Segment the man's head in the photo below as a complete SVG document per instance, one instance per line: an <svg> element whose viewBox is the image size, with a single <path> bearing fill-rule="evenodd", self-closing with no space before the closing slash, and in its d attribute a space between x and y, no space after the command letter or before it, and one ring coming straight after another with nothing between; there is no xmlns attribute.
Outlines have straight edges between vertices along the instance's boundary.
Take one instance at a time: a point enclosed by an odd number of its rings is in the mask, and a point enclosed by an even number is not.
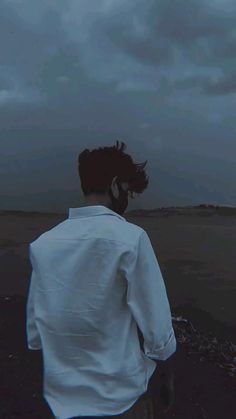
<svg viewBox="0 0 236 419"><path fill-rule="evenodd" d="M79 155L78 159L79 165L78 169L81 182L81 186L85 197L85 205L103 205L122 215L125 211L128 205L128 193L133 200L133 192L140 193L148 186L148 179L144 170L147 161L142 164L135 164L130 156L122 151L126 147L124 142L119 150L118 147L119 143L117 142L116 146L100 148L90 152L87 148Z"/></svg>
<svg viewBox="0 0 236 419"><path fill-rule="evenodd" d="M95 193L85 196L85 206L98 205L103 205L121 215L124 213L128 205L128 183L123 182L122 184L119 183L117 175L113 179L109 188L108 192L99 195Z"/></svg>

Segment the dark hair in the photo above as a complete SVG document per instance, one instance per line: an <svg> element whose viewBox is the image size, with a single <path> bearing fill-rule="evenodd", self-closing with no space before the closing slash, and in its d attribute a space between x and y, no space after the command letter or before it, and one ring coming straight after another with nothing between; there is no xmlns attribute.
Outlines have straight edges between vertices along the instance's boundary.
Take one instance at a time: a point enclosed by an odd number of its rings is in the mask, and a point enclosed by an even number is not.
<svg viewBox="0 0 236 419"><path fill-rule="evenodd" d="M135 164L130 156L122 151L127 148L124 142L121 143L121 146L119 150L119 142L116 140L116 145L109 147L103 147L90 151L86 149L79 154L78 159L78 170L80 178L82 190L85 196L89 195L93 193L100 194L107 193L114 176L118 176L118 181L121 185L122 182L127 182L129 186L128 189L133 200L133 192L140 194L146 189L149 182L149 177L147 177L144 168L147 164L147 160L143 163Z"/></svg>

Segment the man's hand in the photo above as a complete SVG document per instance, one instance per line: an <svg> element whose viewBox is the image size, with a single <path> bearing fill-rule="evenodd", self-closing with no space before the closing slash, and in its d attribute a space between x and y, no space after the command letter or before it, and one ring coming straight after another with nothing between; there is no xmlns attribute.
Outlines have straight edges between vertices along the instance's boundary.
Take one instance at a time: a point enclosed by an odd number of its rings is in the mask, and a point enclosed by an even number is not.
<svg viewBox="0 0 236 419"><path fill-rule="evenodd" d="M164 413L167 413L170 409L173 404L175 399L174 384L174 374L172 373L173 374L166 376L164 374L161 378L160 385L160 398L164 408Z"/></svg>

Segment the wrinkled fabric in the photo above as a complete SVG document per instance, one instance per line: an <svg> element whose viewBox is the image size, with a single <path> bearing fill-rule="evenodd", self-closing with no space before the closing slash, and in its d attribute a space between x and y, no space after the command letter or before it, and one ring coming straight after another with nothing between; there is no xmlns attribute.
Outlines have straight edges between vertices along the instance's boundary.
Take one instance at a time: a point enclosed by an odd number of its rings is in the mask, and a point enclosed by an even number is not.
<svg viewBox="0 0 236 419"><path fill-rule="evenodd" d="M40 236L29 245L29 254L32 267L27 303L27 316L26 327L28 349L33 350L42 350L43 360L43 396L57 419L66 419L78 416L106 416L122 414L132 407L139 397L146 392L150 378L157 367L155 360L165 360L176 351L176 340L172 324L170 307L164 282L158 262L147 233L140 227L127 221L121 216L103 205L70 208L68 218ZM144 337L144 352L140 346L137 325Z"/></svg>
<svg viewBox="0 0 236 419"><path fill-rule="evenodd" d="M140 397L134 404L132 407L123 413L119 415L107 416L100 416L102 417L94 416L79 416L68 419L96 419L100 418L109 419L156 419L158 418L159 406L157 403L155 398L149 394Z"/></svg>

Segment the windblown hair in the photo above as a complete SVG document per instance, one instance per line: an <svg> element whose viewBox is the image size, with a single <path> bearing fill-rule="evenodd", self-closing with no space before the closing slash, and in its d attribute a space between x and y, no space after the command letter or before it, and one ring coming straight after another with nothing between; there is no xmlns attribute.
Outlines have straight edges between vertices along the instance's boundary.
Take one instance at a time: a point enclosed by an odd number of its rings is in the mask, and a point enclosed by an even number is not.
<svg viewBox="0 0 236 419"><path fill-rule="evenodd" d="M122 151L127 148L124 142L121 143L121 146L119 150L119 142L116 140L116 145L109 147L102 147L90 151L86 149L81 152L78 157L78 170L80 178L82 191L85 196L95 193L99 195L108 192L110 186L112 181L113 177L118 176L118 181L120 185L123 181L129 184L128 191L132 199L134 199L133 193L141 194L147 187L149 182L149 177L147 177L144 168L147 164L147 160L143 163L139 163L135 164L130 156Z"/></svg>

